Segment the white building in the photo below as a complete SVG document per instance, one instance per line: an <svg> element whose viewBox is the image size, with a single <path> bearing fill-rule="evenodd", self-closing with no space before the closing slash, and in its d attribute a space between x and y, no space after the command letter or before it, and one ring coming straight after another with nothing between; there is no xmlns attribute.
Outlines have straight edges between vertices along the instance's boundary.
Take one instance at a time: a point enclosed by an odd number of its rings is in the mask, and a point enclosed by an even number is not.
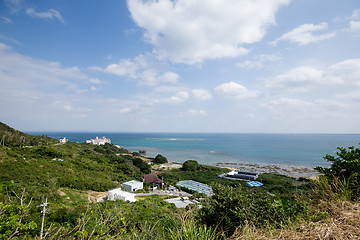
<svg viewBox="0 0 360 240"><path fill-rule="evenodd" d="M143 182L138 181L134 180L131 180L131 181L123 183L122 186L127 190L131 192L134 192L139 189L143 189Z"/></svg>
<svg viewBox="0 0 360 240"><path fill-rule="evenodd" d="M64 144L68 142L69 140L65 137L61 139L59 139L60 144Z"/></svg>
<svg viewBox="0 0 360 240"><path fill-rule="evenodd" d="M110 145L111 141L111 140L106 138L104 135L102 138L98 138L98 136L96 136L96 138L90 140L86 140L86 143L90 143L96 145L106 145L104 144L109 143Z"/></svg>
<svg viewBox="0 0 360 240"><path fill-rule="evenodd" d="M115 188L117 189L110 190L108 193L108 200L113 200L111 201L120 200L134 202L136 201L135 196L135 194L124 191L120 188Z"/></svg>

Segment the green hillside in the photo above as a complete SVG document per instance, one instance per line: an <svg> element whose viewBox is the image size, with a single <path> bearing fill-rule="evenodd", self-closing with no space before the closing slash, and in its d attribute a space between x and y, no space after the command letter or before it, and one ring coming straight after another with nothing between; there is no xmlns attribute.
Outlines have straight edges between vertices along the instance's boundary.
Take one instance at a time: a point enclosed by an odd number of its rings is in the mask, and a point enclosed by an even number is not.
<svg viewBox="0 0 360 240"><path fill-rule="evenodd" d="M32 136L13 129L5 124L0 123L0 138L4 139L4 143L0 147L0 181L4 184L11 181L30 188L34 186L40 191L50 186L55 184L55 187L67 187L75 189L83 190L106 191L119 185L119 183L128 179L133 178L141 179L142 175L149 172L150 167L144 168L138 164L139 160L128 153L128 151L110 144L100 146L82 143L69 142L65 144L58 144L58 141L45 136ZM135 167L133 162L137 163Z"/></svg>
<svg viewBox="0 0 360 240"><path fill-rule="evenodd" d="M219 168L199 165L195 168L187 169L161 170L158 175L168 184L174 184L180 180L194 180L211 185L215 194L210 197L196 198L201 201L202 209L190 204L186 209L178 209L172 204L162 201L172 195L154 195L140 196L136 202L113 201L95 202L90 196L103 196L109 190L130 179L141 179L143 174L151 173L150 165L134 154L110 144L99 146L83 143L70 142L63 144L46 136L30 136L0 122L0 239L39 239L42 220L40 203L48 202L44 226L44 239L205 239L360 239L360 207L359 202L360 148L339 148L335 157L327 154L324 158L332 163L330 168L318 168L323 175L315 181L307 179L296 179L286 176L271 174L261 174L258 179L265 185L257 189L249 187L243 182L219 179L218 175L226 170Z"/></svg>

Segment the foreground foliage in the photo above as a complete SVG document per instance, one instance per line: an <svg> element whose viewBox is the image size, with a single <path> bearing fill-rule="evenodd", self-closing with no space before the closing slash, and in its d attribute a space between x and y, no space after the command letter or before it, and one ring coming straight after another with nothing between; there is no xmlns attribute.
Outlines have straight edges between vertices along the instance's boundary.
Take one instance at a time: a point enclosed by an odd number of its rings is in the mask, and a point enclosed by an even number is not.
<svg viewBox="0 0 360 240"><path fill-rule="evenodd" d="M346 196L350 200L354 200L360 198L360 149L353 146L347 149L342 147L337 147L336 157L328 154L323 158L332 164L329 168L317 166L315 169L324 174L325 178L331 184L333 192L340 192Z"/></svg>
<svg viewBox="0 0 360 240"><path fill-rule="evenodd" d="M307 203L304 201L300 201L294 197L290 200L271 196L260 189L254 189L250 190L239 188L235 188L219 185L213 188L215 195L211 198L208 201L200 211L200 215L199 216L202 222L210 226L217 227L224 231L227 235L231 235L238 227L244 226L250 223L256 227L279 227L292 221L306 214L307 210Z"/></svg>

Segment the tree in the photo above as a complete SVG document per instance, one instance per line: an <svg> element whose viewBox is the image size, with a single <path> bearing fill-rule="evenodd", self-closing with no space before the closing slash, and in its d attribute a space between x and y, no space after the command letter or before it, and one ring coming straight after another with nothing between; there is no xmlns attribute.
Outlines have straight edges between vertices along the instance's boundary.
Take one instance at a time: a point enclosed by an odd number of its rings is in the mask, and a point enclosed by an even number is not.
<svg viewBox="0 0 360 240"><path fill-rule="evenodd" d="M151 169L150 165L142 160L143 159L138 158L134 158L133 161L133 165L134 165L139 168L141 172L147 174L151 173Z"/></svg>
<svg viewBox="0 0 360 240"><path fill-rule="evenodd" d="M321 173L331 182L338 181L338 180L347 182L349 186L351 192L352 191L354 197L359 196L360 192L360 149L352 146L347 149L342 147L336 148L340 151L335 152L337 157L327 154L323 158L329 162L332 162L330 167L328 168L317 166L314 168Z"/></svg>
<svg viewBox="0 0 360 240"><path fill-rule="evenodd" d="M184 162L182 168L185 171L196 171L199 167L199 165L197 161L193 160L188 160Z"/></svg>
<svg viewBox="0 0 360 240"><path fill-rule="evenodd" d="M168 162L167 158L159 154L155 157L154 162L156 164L168 163Z"/></svg>

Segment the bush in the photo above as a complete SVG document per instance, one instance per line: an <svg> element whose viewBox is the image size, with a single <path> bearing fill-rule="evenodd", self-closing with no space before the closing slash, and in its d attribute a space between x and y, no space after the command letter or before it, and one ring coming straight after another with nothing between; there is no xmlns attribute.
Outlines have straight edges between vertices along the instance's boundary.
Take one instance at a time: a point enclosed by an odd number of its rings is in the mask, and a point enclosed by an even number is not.
<svg viewBox="0 0 360 240"><path fill-rule="evenodd" d="M220 185L213 186L214 194L199 212L199 217L202 222L207 225L213 227L217 226L228 235L232 234L236 228L246 226L247 223L257 227L267 227L265 226L279 227L290 222L290 220L302 216L307 212L307 203L300 201L282 199L269 196L265 191L246 191L246 189L238 189Z"/></svg>
<svg viewBox="0 0 360 240"><path fill-rule="evenodd" d="M155 157L154 162L156 164L168 163L168 162L167 158L159 154Z"/></svg>
<svg viewBox="0 0 360 240"><path fill-rule="evenodd" d="M330 167L326 168L318 166L314 168L324 175L331 183L339 182L345 182L351 193L351 198L354 199L359 197L360 193L360 149L353 146L347 149L342 147L338 147L339 152L336 152L337 157L328 154L323 158L329 162L332 162ZM332 190L336 191L339 190L335 188Z"/></svg>
<svg viewBox="0 0 360 240"><path fill-rule="evenodd" d="M182 168L185 171L194 171L198 170L199 166L198 162L194 160L188 160L184 162Z"/></svg>

